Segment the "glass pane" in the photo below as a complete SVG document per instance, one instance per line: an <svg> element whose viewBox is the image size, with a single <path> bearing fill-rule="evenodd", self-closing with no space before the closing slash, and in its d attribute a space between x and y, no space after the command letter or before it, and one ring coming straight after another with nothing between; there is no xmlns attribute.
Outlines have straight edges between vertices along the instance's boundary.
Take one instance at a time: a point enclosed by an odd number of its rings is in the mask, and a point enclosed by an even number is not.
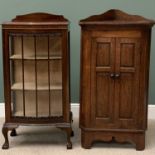
<svg viewBox="0 0 155 155"><path fill-rule="evenodd" d="M34 87L35 83L35 61L24 61L24 85L26 86L28 82L29 85L29 83L33 85Z"/></svg>
<svg viewBox="0 0 155 155"><path fill-rule="evenodd" d="M12 42L13 40L12 47L12 55L22 55L22 37L20 36L15 36L11 38L13 39Z"/></svg>
<svg viewBox="0 0 155 155"><path fill-rule="evenodd" d="M35 52L34 53L35 48L34 41L34 37L32 36L23 36L23 57L26 58L30 58L28 57L33 58L34 58Z"/></svg>
<svg viewBox="0 0 155 155"><path fill-rule="evenodd" d="M11 77L11 86L12 92L11 96L12 112L14 116L37 117L62 116L62 83L62 48L61 46L62 42L61 38L60 33L54 33L52 34L39 34L33 35L27 34L14 34L10 39L10 57L11 73L10 71Z"/></svg>
<svg viewBox="0 0 155 155"><path fill-rule="evenodd" d="M28 117L36 117L36 95L35 91L25 91L25 116Z"/></svg>
<svg viewBox="0 0 155 155"><path fill-rule="evenodd" d="M12 103L12 115L15 116L23 116L24 115L23 112L23 95L22 91L12 91L12 97L11 95L12 99L11 97Z"/></svg>
<svg viewBox="0 0 155 155"><path fill-rule="evenodd" d="M38 117L48 117L49 115L49 91L45 90L47 91L38 91L37 96L38 94Z"/></svg>
<svg viewBox="0 0 155 155"><path fill-rule="evenodd" d="M11 76L12 78L12 84L19 83L21 83L23 78L22 75L22 62L20 61L13 61L11 62L12 66L11 65L12 72Z"/></svg>
<svg viewBox="0 0 155 155"><path fill-rule="evenodd" d="M51 104L50 108L51 112L51 116L62 116L63 112L62 111L62 91L56 90L58 91L51 91Z"/></svg>
<svg viewBox="0 0 155 155"><path fill-rule="evenodd" d="M63 105L62 104L62 61L58 60L56 61L50 61L50 75L51 91L51 96L50 100L51 104L50 109L51 107L51 116L61 116L62 114Z"/></svg>
<svg viewBox="0 0 155 155"><path fill-rule="evenodd" d="M12 111L13 115L16 116L22 116L24 115L23 110L23 92L21 91L23 87L22 82L22 65L21 61L12 61L11 64L11 90L12 90L11 95ZM19 84L21 85L18 85Z"/></svg>
<svg viewBox="0 0 155 155"><path fill-rule="evenodd" d="M56 60L58 61L50 61L50 82L52 86L58 86L62 87L62 61L60 60Z"/></svg>
<svg viewBox="0 0 155 155"><path fill-rule="evenodd" d="M39 61L39 60L35 63L37 63L37 80L38 90L40 86L41 87L44 87L42 88L48 90L49 88L49 82L48 78L49 80L48 67L48 61L46 60L47 61L43 60Z"/></svg>
<svg viewBox="0 0 155 155"><path fill-rule="evenodd" d="M37 36L36 39L36 52L37 50L36 54L37 58L41 58L42 57L48 59L48 37L46 36Z"/></svg>
<svg viewBox="0 0 155 155"><path fill-rule="evenodd" d="M38 59L37 64L37 91L38 89L37 93L38 107L38 117L42 117L49 116L49 88L50 88L48 69L48 61L43 60L39 61Z"/></svg>
<svg viewBox="0 0 155 155"><path fill-rule="evenodd" d="M49 39L49 46L50 56L62 56L62 38L59 36L50 36Z"/></svg>

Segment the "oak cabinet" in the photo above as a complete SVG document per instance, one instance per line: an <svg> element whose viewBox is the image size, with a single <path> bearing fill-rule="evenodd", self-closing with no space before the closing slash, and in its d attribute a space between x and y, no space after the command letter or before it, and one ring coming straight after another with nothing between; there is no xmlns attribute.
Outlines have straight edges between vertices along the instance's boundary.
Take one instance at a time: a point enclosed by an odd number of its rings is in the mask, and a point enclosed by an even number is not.
<svg viewBox="0 0 155 155"><path fill-rule="evenodd" d="M72 144L70 138L72 131L71 125L72 115L70 111L69 77L69 39L68 20L63 17L63 16L44 13L31 13L33 14L22 15L18 16L10 22L7 22L2 25L3 37L3 49L4 71L4 82L5 104L6 119L2 131L5 138L5 142L2 149L6 149L9 147L7 131L12 130L11 134L12 136L16 135L16 128L20 125L51 125L63 129L67 134L67 148L71 148Z"/></svg>
<svg viewBox="0 0 155 155"><path fill-rule="evenodd" d="M81 86L80 115L80 127L82 131L81 141L83 148L90 148L92 143L95 141L110 141L114 139L119 142L131 142L136 144L136 149L140 150L144 149L145 143L145 131L147 127L147 108L148 90L149 68L150 43L151 39L151 28L154 23L154 21L143 18L144 17L130 15L118 10L110 10L102 15L96 15L80 21L81 29Z"/></svg>

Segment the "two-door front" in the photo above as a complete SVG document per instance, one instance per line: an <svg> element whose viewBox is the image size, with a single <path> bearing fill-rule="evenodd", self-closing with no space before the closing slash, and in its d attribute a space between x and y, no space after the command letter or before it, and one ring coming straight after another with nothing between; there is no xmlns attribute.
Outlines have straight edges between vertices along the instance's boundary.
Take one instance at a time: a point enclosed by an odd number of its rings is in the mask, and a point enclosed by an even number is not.
<svg viewBox="0 0 155 155"><path fill-rule="evenodd" d="M151 28L155 22L152 20L139 16L131 15L120 10L113 9L98 15L93 15L85 19L80 20L81 32L81 68L80 95L80 117L81 139L82 146L85 148L90 148L94 141L112 141L113 139L117 142L129 142L135 144L137 150L143 150L145 147L145 131L147 127L148 91L149 75L150 44L151 38Z"/></svg>
<svg viewBox="0 0 155 155"><path fill-rule="evenodd" d="M140 61L142 49L141 48L141 32L137 31L124 31L121 33L118 31L94 31L88 36L87 49L86 51L90 61L89 67L90 71L90 100L89 104L90 111L88 111L89 122L88 127L96 129L139 129L139 119L137 116L139 112L139 99L140 73Z"/></svg>

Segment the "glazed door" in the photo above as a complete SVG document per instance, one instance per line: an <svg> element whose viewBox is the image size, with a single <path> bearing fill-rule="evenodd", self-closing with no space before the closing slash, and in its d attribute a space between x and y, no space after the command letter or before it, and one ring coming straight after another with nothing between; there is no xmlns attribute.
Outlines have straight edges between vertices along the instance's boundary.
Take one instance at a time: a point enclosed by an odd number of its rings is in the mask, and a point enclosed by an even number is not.
<svg viewBox="0 0 155 155"><path fill-rule="evenodd" d="M61 32L53 31L49 33L40 32L31 34L27 32L23 33L20 32L16 33L10 33L8 38L10 47L9 48L10 73L11 101L11 116L13 120L20 119L24 119L24 117L34 119L50 118L54 120L54 118L61 121L66 118L66 110L65 108L66 104L66 100L64 101L67 97L65 84L63 79L65 74L64 68L63 67L66 63L64 57L66 57L66 49L63 44L65 35Z"/></svg>
<svg viewBox="0 0 155 155"><path fill-rule="evenodd" d="M115 120L118 128L128 129L133 128L139 128L135 125L138 124L137 119L142 116L138 116L139 114L138 110L139 106L138 107L139 101L139 87L140 71L139 73L140 67L140 51L141 53L140 46L140 40L135 38L136 39L130 38L117 38L116 41L116 48L115 77Z"/></svg>
<svg viewBox="0 0 155 155"><path fill-rule="evenodd" d="M99 127L103 128L103 126L106 128L113 127L114 125L114 70L115 50L115 39L113 38L101 38L97 37L97 38L92 39L91 68L91 123L92 127Z"/></svg>

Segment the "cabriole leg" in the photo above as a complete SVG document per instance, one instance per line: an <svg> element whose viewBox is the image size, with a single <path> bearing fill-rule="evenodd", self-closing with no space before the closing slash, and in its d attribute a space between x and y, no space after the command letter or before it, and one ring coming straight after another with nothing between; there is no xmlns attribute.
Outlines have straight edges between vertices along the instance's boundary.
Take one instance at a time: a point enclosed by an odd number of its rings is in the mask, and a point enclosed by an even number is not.
<svg viewBox="0 0 155 155"><path fill-rule="evenodd" d="M8 135L8 131L9 129L4 125L2 129L2 132L5 139L5 141L2 147L2 149L8 149L9 147Z"/></svg>
<svg viewBox="0 0 155 155"><path fill-rule="evenodd" d="M2 131L2 133L5 139L5 141L2 147L2 149L8 149L9 147L8 133L9 130L12 130L13 134L17 133L16 132L16 130L15 130L18 126L19 125L10 124L6 124L6 122L3 126Z"/></svg>
<svg viewBox="0 0 155 155"><path fill-rule="evenodd" d="M72 149L72 143L70 139L72 133L72 129L71 128L67 128L66 130L67 138L67 149Z"/></svg>
<svg viewBox="0 0 155 155"><path fill-rule="evenodd" d="M67 149L72 149L72 143L70 137L71 139L72 129L71 127L65 128L61 127L60 129L66 132L67 142L66 147L67 145Z"/></svg>

